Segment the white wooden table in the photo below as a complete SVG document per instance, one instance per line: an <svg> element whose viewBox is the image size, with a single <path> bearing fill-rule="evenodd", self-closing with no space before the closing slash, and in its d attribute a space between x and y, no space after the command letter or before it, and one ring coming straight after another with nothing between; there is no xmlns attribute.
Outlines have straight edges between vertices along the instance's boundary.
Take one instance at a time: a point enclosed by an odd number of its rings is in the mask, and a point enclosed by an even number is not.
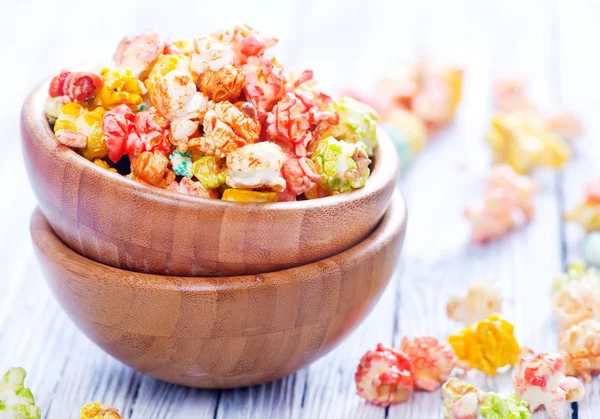
<svg viewBox="0 0 600 419"><path fill-rule="evenodd" d="M505 297L504 314L514 322L519 342L536 350L556 350L557 332L550 311L549 283L568 261L577 258L582 234L576 227L564 224L560 214L581 197L584 179L599 174L600 88L597 78L600 73L600 5L593 0L480 1L401 1L333 0L327 7L320 0L274 1L173 1L179 6L168 8L163 1L128 2L123 0L109 0L93 5L77 1L3 0L0 6L1 146L0 253L0 370L19 364L29 371L28 382L48 419L76 418L80 406L95 399L114 404L130 419L189 418L441 418L441 394L417 393L409 403L384 409L364 404L355 394L353 374L360 356L378 342L397 346L403 335L432 334L442 338L461 327L445 318L445 304L449 293L467 285L472 280L488 277L500 283ZM436 61L463 64L467 70L464 100L455 124L439 136L404 174L401 184L409 206L409 228L398 273L369 317L345 342L317 363L282 380L256 387L222 391L195 390L163 383L129 369L102 352L76 330L49 293L33 257L27 222L36 203L27 181L19 146L19 106L29 89L41 79L65 67L109 57L122 34L152 29L170 38L193 37L244 21L282 39L278 56L291 69L313 68L323 85L334 91L344 85L367 87L392 65L428 56ZM529 80L534 99L549 110L565 106L583 115L588 132L578 145L575 157L562 172L539 171L535 176L542 187L536 203L537 215L534 223L488 246L478 247L469 242L469 226L461 215L463 207L480 196L489 164L489 151L482 141L491 114L490 81L495 75L518 74ZM588 394L579 407L579 419L600 418L600 378L585 387ZM504 374L493 379L474 374L468 379L488 390L510 390L510 377ZM69 28L86 27L86 31L69 33Z"/></svg>

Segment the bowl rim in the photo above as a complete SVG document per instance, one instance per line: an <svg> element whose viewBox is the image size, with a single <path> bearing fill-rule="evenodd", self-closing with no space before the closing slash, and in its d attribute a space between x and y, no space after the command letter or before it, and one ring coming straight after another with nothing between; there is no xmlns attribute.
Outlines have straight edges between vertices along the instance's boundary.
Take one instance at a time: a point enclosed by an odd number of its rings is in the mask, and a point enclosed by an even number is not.
<svg viewBox="0 0 600 419"><path fill-rule="evenodd" d="M241 203L244 207L250 206L263 210L297 210L335 206L339 203L357 201L369 196L387 184L397 178L399 171L399 163L396 151L391 139L381 127L377 126L377 146L375 150L374 164L365 186L361 188L331 196L309 200L288 202L260 203L232 202L177 193L137 182L117 173L106 170L86 159L70 148L59 143L50 127L44 112L46 101L49 97L48 88L51 77L39 83L28 95L23 105L21 117L23 125L29 129L32 140L41 142L43 146L50 149L54 148L60 159L66 164L83 169L91 170L93 175L98 177L100 181L115 183L118 187L132 189L156 201L180 205L193 206L199 205L225 208L238 207Z"/></svg>
<svg viewBox="0 0 600 419"><path fill-rule="evenodd" d="M381 251L381 247L389 243L398 235L404 240L407 222L407 207L401 192L396 189L384 216L367 237L353 246L341 252L320 260L290 268L264 273L216 277L212 276L186 276L151 274L126 270L100 263L79 254L71 249L59 239L39 207L34 210L30 222L30 232L34 249L48 259L55 265L59 265L61 270L71 272L78 271L75 276L82 277L82 269L86 271L88 280L95 277L94 281L109 282L111 278L119 277L124 279L125 285L131 281L142 282L149 286L179 291L183 288L197 292L214 292L215 288L241 291L266 281L259 281L260 278L272 279L279 275L292 279L285 284L296 283L304 279L301 271L322 272L332 263L342 266L345 261L363 257L369 253ZM164 278L170 279L166 284Z"/></svg>

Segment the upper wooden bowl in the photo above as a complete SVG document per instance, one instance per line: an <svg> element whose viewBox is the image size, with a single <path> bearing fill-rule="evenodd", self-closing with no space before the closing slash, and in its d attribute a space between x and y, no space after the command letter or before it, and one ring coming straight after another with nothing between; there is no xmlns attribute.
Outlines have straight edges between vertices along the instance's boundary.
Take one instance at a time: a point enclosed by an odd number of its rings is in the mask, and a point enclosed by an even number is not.
<svg viewBox="0 0 600 419"><path fill-rule="evenodd" d="M153 275L126 271L100 264L75 253L59 240L40 211L34 212L31 223L31 232L37 257L50 288L75 324L91 339L108 353L133 368L162 380L195 387L223 388L253 385L277 379L300 369L327 353L366 316L385 288L396 267L406 228L406 211L404 203L398 192L382 221L368 237L357 245L341 253L317 262L277 272L254 275L226 277L177 277Z"/></svg>
<svg viewBox="0 0 600 419"><path fill-rule="evenodd" d="M21 120L22 143L28 175L41 209L56 233L73 250L100 263L138 272L187 276L222 276L274 271L319 260L349 248L366 237L382 217L391 199L398 173L398 160L391 140L380 130L373 171L365 187L352 192L315 200L266 204L238 203L188 196L146 186L96 166L57 141L44 115L44 104L47 97L47 81L31 92L24 105Z"/></svg>

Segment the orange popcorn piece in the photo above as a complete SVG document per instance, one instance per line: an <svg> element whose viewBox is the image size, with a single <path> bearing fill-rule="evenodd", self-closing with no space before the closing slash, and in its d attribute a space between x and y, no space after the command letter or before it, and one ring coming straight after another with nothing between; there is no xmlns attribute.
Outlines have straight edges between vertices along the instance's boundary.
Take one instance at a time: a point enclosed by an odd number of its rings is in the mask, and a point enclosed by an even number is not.
<svg viewBox="0 0 600 419"><path fill-rule="evenodd" d="M151 185L164 188L173 181L175 176L173 172L168 171L169 159L162 153L158 151L150 152L144 150L133 162L133 176L134 180L140 180Z"/></svg>
<svg viewBox="0 0 600 419"><path fill-rule="evenodd" d="M85 405L81 410L80 415L80 419L121 419L121 417L118 410L106 404L96 402Z"/></svg>
<svg viewBox="0 0 600 419"><path fill-rule="evenodd" d="M431 392L435 390L446 381L456 364L457 359L451 347L448 343L440 341L434 337L428 336L411 338L404 337L401 343L400 350L408 356L413 367L413 378L415 387Z"/></svg>
<svg viewBox="0 0 600 419"><path fill-rule="evenodd" d="M225 65L217 70L207 69L198 79L198 89L211 100L215 102L229 101L232 102L240 96L245 83L245 72L230 65Z"/></svg>
<svg viewBox="0 0 600 419"><path fill-rule="evenodd" d="M223 194L221 199L225 201L244 202L252 202L256 203L265 202L263 203L272 202L277 202L278 198L277 193L273 192L262 192L246 190L234 189L226 189Z"/></svg>

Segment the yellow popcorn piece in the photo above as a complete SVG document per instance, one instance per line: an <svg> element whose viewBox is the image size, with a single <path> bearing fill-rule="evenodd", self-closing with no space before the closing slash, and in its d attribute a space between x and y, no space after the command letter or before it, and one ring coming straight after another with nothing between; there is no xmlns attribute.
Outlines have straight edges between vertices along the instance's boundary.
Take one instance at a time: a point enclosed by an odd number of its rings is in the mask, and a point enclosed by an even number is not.
<svg viewBox="0 0 600 419"><path fill-rule="evenodd" d="M93 162L94 164L104 169L108 170L112 172L117 173L117 169L114 168L109 165L106 161L99 158L97 158L93 160Z"/></svg>
<svg viewBox="0 0 600 419"><path fill-rule="evenodd" d="M106 404L96 402L85 405L81 410L80 415L80 419L121 419L121 417L118 410Z"/></svg>
<svg viewBox="0 0 600 419"><path fill-rule="evenodd" d="M109 109L121 104L134 105L138 105L142 103L145 90L143 83L132 75L132 71L128 69L115 69L103 68L100 73L103 80L103 85L99 95L97 97L95 101Z"/></svg>
<svg viewBox="0 0 600 419"><path fill-rule="evenodd" d="M600 205L594 202L583 202L578 204L569 212L565 216L566 220L580 224L586 232L600 230Z"/></svg>
<svg viewBox="0 0 600 419"><path fill-rule="evenodd" d="M517 364L519 353L519 346L514 336L514 326L498 314L491 314L486 318L473 324L459 333L452 334L447 340L453 348L458 358L464 362L467 366L478 369L491 376L495 375L498 368Z"/></svg>
<svg viewBox="0 0 600 419"><path fill-rule="evenodd" d="M106 111L101 105L89 111L78 103L70 102L63 105L54 126L55 133L61 130L67 130L82 134L86 137L86 146L81 150L81 154L88 160L105 157L107 153L107 147L104 134L102 129L103 123L103 116Z"/></svg>
<svg viewBox="0 0 600 419"><path fill-rule="evenodd" d="M272 192L261 192L245 190L235 189L231 188L224 191L223 193L222 200L228 201L243 202L277 202L278 198L276 193Z"/></svg>

